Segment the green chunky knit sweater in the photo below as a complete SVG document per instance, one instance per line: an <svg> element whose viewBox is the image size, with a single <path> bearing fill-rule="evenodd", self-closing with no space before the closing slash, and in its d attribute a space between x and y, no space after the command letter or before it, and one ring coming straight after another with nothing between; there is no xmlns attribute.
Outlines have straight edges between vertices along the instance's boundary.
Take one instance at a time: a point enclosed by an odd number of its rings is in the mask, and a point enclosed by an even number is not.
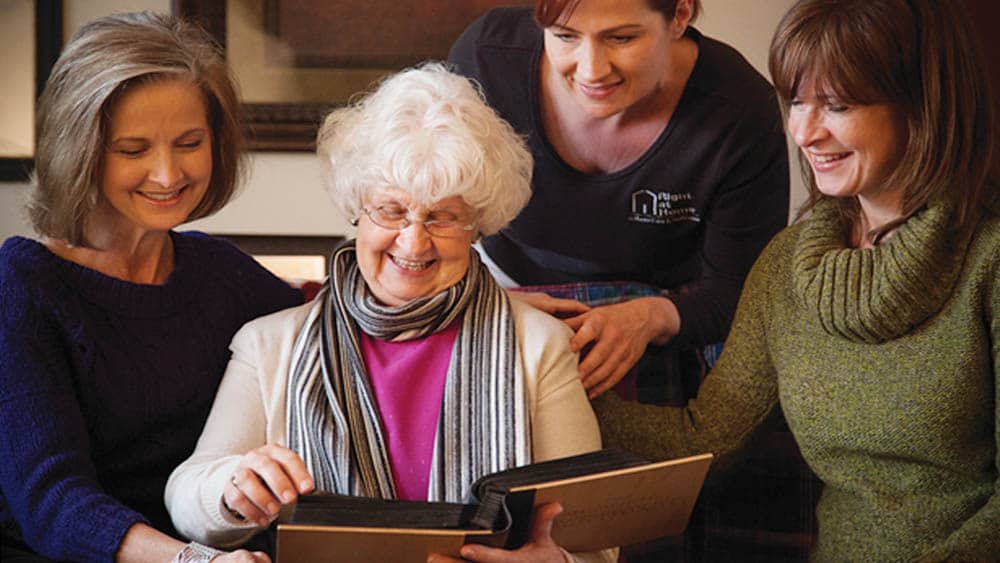
<svg viewBox="0 0 1000 563"><path fill-rule="evenodd" d="M820 536L813 558L818 561L993 561L1000 558L1000 494L998 490L998 403L996 397L1000 346L1000 203L992 195L977 223L959 233L947 228L950 206L936 202L909 220L881 246L868 249L845 248L841 221L832 201L821 202L810 218L785 230L772 241L749 274L723 355L687 408L660 408L607 397L594 401L606 445L616 445L656 459L707 451L723 455L739 447L778 401L807 462L826 485L817 509Z"/></svg>

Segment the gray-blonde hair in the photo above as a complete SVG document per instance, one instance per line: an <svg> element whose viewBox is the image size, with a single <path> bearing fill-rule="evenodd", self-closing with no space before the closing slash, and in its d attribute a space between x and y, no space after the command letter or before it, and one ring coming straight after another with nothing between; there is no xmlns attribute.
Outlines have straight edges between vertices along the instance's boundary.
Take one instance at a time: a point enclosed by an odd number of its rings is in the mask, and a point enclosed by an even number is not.
<svg viewBox="0 0 1000 563"><path fill-rule="evenodd" d="M244 143L240 120L238 93L219 49L210 36L198 26L168 15L143 12L105 16L87 23L74 34L56 63L38 104L37 128L38 132L33 189L28 210L34 229L41 235L64 240L73 245L87 246L83 228L100 199L108 119L112 106L129 84L169 79L185 80L199 88L205 99L212 136L213 169L209 190L188 219L194 220L217 212L231 199L244 172Z"/></svg>
<svg viewBox="0 0 1000 563"><path fill-rule="evenodd" d="M392 187L406 191L416 203L427 205L451 196L460 196L478 212L477 226L480 233L488 235L499 231L518 215L529 199L533 161L523 139L487 105L480 90L466 78L451 72L443 64L431 62L395 74L382 81L374 91L329 114L320 128L317 146L324 181L335 205L351 220L360 215L364 195L370 190Z"/></svg>

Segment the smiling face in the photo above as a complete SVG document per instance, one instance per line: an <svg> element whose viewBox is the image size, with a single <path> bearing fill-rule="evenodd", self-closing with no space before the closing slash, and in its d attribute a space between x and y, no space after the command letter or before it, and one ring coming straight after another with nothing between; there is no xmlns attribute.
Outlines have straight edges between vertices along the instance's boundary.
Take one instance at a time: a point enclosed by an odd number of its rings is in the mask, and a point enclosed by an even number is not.
<svg viewBox="0 0 1000 563"><path fill-rule="evenodd" d="M544 30L545 53L550 75L548 82L561 91L554 94L567 94L585 112L593 118L603 118L620 113L655 94L672 73L671 51L677 41L681 41L690 15L690 6L685 2L679 2L675 18L668 23L661 12L651 9L645 0L582 0L568 18L563 18Z"/></svg>
<svg viewBox="0 0 1000 563"><path fill-rule="evenodd" d="M199 88L183 80L166 79L155 82L129 85L111 108L107 128L101 187L102 200L97 210L98 220L91 223L95 229L111 229L116 234L133 233L164 232L185 222L208 190L212 173L212 132L208 123L206 102Z"/></svg>
<svg viewBox="0 0 1000 563"><path fill-rule="evenodd" d="M413 222L401 230L379 227L366 214L362 213L358 225L356 251L359 269L373 295L385 305L399 306L418 298L433 296L456 284L464 277L470 262L471 245L475 237L475 231L462 231L455 237L432 237L422 224ZM428 206L413 204L408 193L401 189L377 190L364 199L364 207L371 210L380 208L408 210L410 219L423 220L430 214L455 216L465 222L473 221L476 211L459 196L448 197Z"/></svg>
<svg viewBox="0 0 1000 563"><path fill-rule="evenodd" d="M820 193L834 197L858 197L863 207L881 202L896 206L902 195L902 189L884 184L902 160L908 138L905 123L899 112L889 105L848 105L817 92L811 81L803 86L791 101L788 118L788 129L794 140L810 163Z"/></svg>

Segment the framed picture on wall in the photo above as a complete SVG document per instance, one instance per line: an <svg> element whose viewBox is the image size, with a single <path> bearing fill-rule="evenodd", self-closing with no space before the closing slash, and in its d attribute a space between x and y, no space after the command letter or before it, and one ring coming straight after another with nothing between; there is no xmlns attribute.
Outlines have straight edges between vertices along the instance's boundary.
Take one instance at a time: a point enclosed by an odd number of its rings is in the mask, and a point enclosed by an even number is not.
<svg viewBox="0 0 1000 563"><path fill-rule="evenodd" d="M215 236L228 240L255 259L277 276L289 281L321 281L327 276L329 267L329 257L339 244L345 239L339 236L247 235L235 234L215 234Z"/></svg>
<svg viewBox="0 0 1000 563"><path fill-rule="evenodd" d="M251 148L257 150L312 150L320 120L331 108L344 103L354 95L367 89L385 75L428 59L445 60L452 43L467 25L491 8L500 5L529 4L530 0L232 0L172 0L175 12L199 21L225 48L227 59L241 86Z"/></svg>
<svg viewBox="0 0 1000 563"><path fill-rule="evenodd" d="M11 81L11 89L5 93L2 103L3 113L0 128L0 181L26 181L33 167L35 110L34 102L41 93L53 65L57 59L62 46L63 18L62 2L58 0L0 2L0 42L11 69L4 79Z"/></svg>

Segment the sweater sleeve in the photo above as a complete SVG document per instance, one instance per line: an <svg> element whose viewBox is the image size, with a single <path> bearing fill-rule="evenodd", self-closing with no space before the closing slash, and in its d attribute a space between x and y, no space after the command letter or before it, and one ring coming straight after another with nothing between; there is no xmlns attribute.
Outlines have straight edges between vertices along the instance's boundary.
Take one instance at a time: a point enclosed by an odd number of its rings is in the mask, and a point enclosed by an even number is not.
<svg viewBox="0 0 1000 563"><path fill-rule="evenodd" d="M697 278L671 297L681 318L681 329L676 339L681 342L708 344L725 340L745 278L756 259L773 236L787 224L789 205L789 178L787 149L777 104L771 99L747 111L736 130L726 137L718 150L720 154L734 157L703 217L704 236L699 259L701 270Z"/></svg>
<svg viewBox="0 0 1000 563"><path fill-rule="evenodd" d="M529 385L531 418L533 461L538 462L595 451L602 446L596 420L577 372L578 355L572 352L568 344L571 333L565 325L546 314L516 302L511 305L520 310L518 332L521 357ZM608 549L598 552L566 554L574 561L580 563L617 562L618 549Z"/></svg>
<svg viewBox="0 0 1000 563"><path fill-rule="evenodd" d="M777 273L769 272L766 250L749 275L734 321L721 358L699 389L698 395L682 408L664 407L623 400L613 393L607 393L593 402L606 446L617 446L652 460L663 460L688 455L710 452L720 456L736 450L766 417L778 401L777 378L767 350L767 304L771 298L768 289Z"/></svg>
<svg viewBox="0 0 1000 563"><path fill-rule="evenodd" d="M187 231L183 236L199 243L198 250L204 253L201 257L205 274L212 277L212 283L224 288L223 295L238 304L237 310L243 320L240 325L253 319L280 310L300 305L303 301L303 293L277 277L248 255L229 242L197 231Z"/></svg>
<svg viewBox="0 0 1000 563"><path fill-rule="evenodd" d="M1000 479L994 481L992 497L944 541L921 555L917 560L922 563L933 563L951 561L995 561L1000 550L1000 538L996 535L1000 527ZM994 259L992 268L986 276L987 291L984 293L986 318L986 325L989 335L991 350L993 389L1000 389L1000 320L1000 259ZM997 475L1000 464L1000 403L995 392L992 397L994 416L994 438L995 442L993 475ZM993 256L1000 256L997 250L993 250ZM1000 242L1000 236L993 237ZM999 243L995 248L1000 249Z"/></svg>
<svg viewBox="0 0 1000 563"><path fill-rule="evenodd" d="M67 342L54 319L55 309L36 302L32 281L18 276L16 268L5 267L0 279L0 401L0 492L27 545L44 556L57 560L112 561L125 534L132 525L146 521L143 516L109 496L98 483L96 470L92 462L87 427L73 383L73 373L68 346L87 347L85 342Z"/></svg>
<svg viewBox="0 0 1000 563"><path fill-rule="evenodd" d="M250 522L241 522L224 512L221 501L223 489L235 471L243 454L267 443L267 417L260 382L260 358L266 346L255 327L255 323L250 323L237 333L231 345L232 356L224 375L203 432L192 455L172 472L165 489L165 502L176 529L188 538L214 546L228 547L243 544L262 529Z"/></svg>

